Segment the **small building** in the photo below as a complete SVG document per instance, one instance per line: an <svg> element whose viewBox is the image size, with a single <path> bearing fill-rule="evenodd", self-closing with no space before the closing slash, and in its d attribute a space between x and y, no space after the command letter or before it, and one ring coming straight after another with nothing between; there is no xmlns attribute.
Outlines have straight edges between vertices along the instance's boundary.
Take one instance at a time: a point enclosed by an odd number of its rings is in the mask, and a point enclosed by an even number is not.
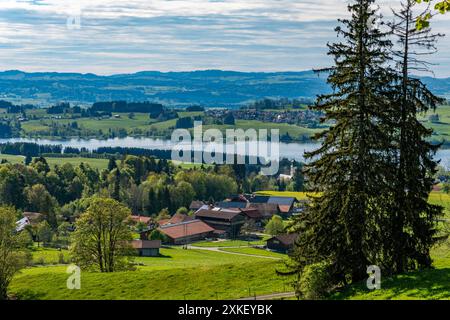
<svg viewBox="0 0 450 320"><path fill-rule="evenodd" d="M285 216L292 214L294 207L294 205L299 201L294 197L286 197L276 196L272 196L268 199L267 203L270 204L277 204L279 208L281 214Z"/></svg>
<svg viewBox="0 0 450 320"><path fill-rule="evenodd" d="M213 228L217 230L221 230L226 232L229 237L236 237L239 233L241 228L245 221L245 215L239 210L230 210L215 208L216 209L208 210L204 209L197 212L195 214L196 219L200 219L201 220Z"/></svg>
<svg viewBox="0 0 450 320"><path fill-rule="evenodd" d="M293 249L296 240L299 234L293 233L290 234L281 234L268 239L267 242L267 249L275 251L287 253L291 250Z"/></svg>
<svg viewBox="0 0 450 320"><path fill-rule="evenodd" d="M192 220L174 224L166 224L159 227L158 230L166 236L168 240L168 243L178 245L190 243L196 241L203 240L206 238L214 236L214 228L200 220Z"/></svg>
<svg viewBox="0 0 450 320"><path fill-rule="evenodd" d="M161 248L161 241L159 240L133 240L131 243L132 247L137 250L139 256L151 257L155 257L160 255L159 249Z"/></svg>

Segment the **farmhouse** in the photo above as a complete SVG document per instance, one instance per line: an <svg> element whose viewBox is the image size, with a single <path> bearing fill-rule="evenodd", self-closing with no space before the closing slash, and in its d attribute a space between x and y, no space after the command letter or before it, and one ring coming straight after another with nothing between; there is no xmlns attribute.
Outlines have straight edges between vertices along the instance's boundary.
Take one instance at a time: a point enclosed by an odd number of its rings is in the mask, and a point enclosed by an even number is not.
<svg viewBox="0 0 450 320"><path fill-rule="evenodd" d="M177 245L189 243L207 238L212 237L215 230L212 227L200 220L192 220L174 224L168 224L160 226L158 230L167 236L169 243Z"/></svg>
<svg viewBox="0 0 450 320"><path fill-rule="evenodd" d="M297 239L298 235L299 234L293 233L291 234L281 234L273 237L267 240L267 248L271 250L288 253L294 246L295 240Z"/></svg>
<svg viewBox="0 0 450 320"><path fill-rule="evenodd" d="M131 243L132 247L137 250L139 256L153 257L158 256L159 256L159 250L161 246L161 241L159 240L133 240Z"/></svg>
<svg viewBox="0 0 450 320"><path fill-rule="evenodd" d="M264 211L269 215L269 211L271 215L275 214L280 214L284 216L290 216L294 211L294 207L298 200L294 197L271 196L259 195L254 195L249 198L250 207L254 207ZM272 209L273 210L267 210L271 207L267 207L261 206L264 204L272 205ZM278 213L273 209L273 205L278 206Z"/></svg>
<svg viewBox="0 0 450 320"><path fill-rule="evenodd" d="M239 234L241 226L245 223L245 217L240 210L229 210L216 208L211 210L202 209L195 213L196 219L199 219L206 223L214 229L219 230L226 232L229 237L235 237Z"/></svg>

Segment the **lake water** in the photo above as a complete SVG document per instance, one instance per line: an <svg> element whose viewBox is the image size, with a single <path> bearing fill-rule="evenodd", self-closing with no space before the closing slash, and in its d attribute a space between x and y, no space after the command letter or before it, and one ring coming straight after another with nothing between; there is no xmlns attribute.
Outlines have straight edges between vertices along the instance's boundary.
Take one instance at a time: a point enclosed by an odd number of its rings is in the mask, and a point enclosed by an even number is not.
<svg viewBox="0 0 450 320"><path fill-rule="evenodd" d="M0 143L12 142L31 142L43 145L61 145L65 147L85 148L91 151L101 147L132 147L150 149L172 150L176 144L170 140L153 138L145 138L125 137L126 138L103 139L73 139L61 140L39 139L20 138L0 139ZM237 143L237 153L242 154L245 152L250 155L261 155L261 150L266 153L270 150L274 151L278 150L281 158L294 159L298 161L304 161L303 155L306 151L310 151L315 149L320 145L316 143L285 143L281 142L277 143L261 143L250 145L242 143ZM450 169L450 149L440 149L436 155L436 159L441 161L441 165ZM193 144L193 150L210 149L220 150L220 144L216 143L211 143L207 145ZM187 144L181 144L181 149L186 149L191 146ZM233 150L235 146L227 145ZM228 150L225 144L223 151Z"/></svg>

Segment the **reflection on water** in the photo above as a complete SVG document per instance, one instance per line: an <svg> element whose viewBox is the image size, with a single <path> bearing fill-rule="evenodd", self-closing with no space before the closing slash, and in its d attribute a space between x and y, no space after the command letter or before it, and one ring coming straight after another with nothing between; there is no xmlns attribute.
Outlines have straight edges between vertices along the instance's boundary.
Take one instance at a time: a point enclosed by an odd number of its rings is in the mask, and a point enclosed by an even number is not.
<svg viewBox="0 0 450 320"><path fill-rule="evenodd" d="M0 139L0 143L13 142L31 142L43 145L56 144L64 147L85 148L91 151L101 147L129 147L152 149L171 150L175 145L171 140L163 139L126 137L124 138L116 138L103 140L99 139L73 139L61 140L39 139L20 138ZM294 159L300 161L304 160L303 155L305 151L310 151L315 149L320 145L316 143L288 143L278 142L279 146L280 158ZM441 161L441 165L450 169L450 149L440 149L436 155L436 159ZM258 151L254 147L247 144L241 145L238 144L237 150L245 150L246 154L258 156ZM215 148L216 151L223 147L216 143L211 143L207 145L194 144L192 150L201 150L208 146L208 149ZM266 150L271 150L270 147L271 142L264 142L259 144L259 148L263 148ZM225 146L222 150L226 150Z"/></svg>

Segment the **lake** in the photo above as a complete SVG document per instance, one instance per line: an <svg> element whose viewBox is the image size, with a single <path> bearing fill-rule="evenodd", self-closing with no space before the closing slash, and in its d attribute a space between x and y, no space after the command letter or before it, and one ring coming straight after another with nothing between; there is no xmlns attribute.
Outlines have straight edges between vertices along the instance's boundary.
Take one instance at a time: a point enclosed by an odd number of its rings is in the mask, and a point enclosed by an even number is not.
<svg viewBox="0 0 450 320"><path fill-rule="evenodd" d="M21 138L0 139L0 143L13 142L30 142L45 145L62 145L63 147L85 148L91 151L101 147L130 147L150 149L172 150L176 144L170 140L166 139L126 137L125 138L101 139L76 139L76 138L64 140L37 139ZM258 149L256 144L250 145L243 143L237 143L237 153L242 155L244 151L250 155L256 155L261 154L258 150L279 150L280 158L287 158L291 160L304 161L303 155L305 151L310 151L315 149L320 145L316 143L300 143L296 142L290 143L278 142L280 143L260 142ZM450 166L450 149L439 149L436 155L436 159L441 160L441 164L448 169ZM221 148L219 143L211 143L207 145L203 145L203 149L214 148L216 151ZM193 150L202 150L201 144L193 144ZM180 149L187 149L190 145L182 142ZM224 152L228 146L223 147ZM227 145L233 150L233 146Z"/></svg>

